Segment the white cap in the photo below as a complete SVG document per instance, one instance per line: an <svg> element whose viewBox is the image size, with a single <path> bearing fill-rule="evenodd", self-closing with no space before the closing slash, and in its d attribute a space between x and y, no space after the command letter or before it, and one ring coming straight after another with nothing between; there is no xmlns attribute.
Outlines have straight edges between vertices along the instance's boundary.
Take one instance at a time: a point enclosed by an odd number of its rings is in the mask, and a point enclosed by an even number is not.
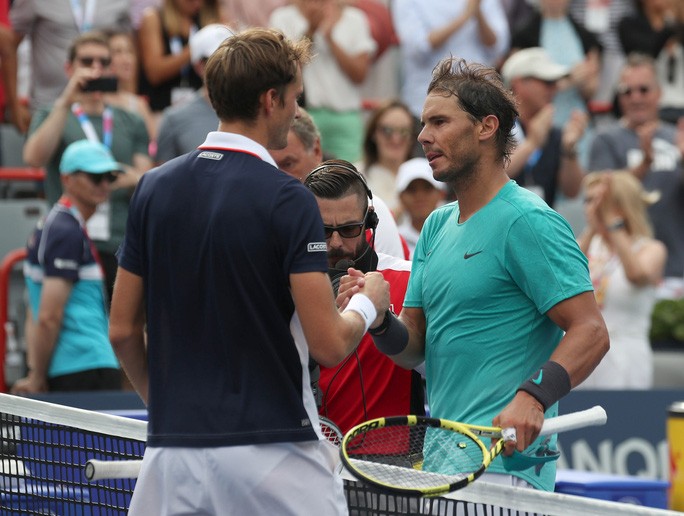
<svg viewBox="0 0 684 516"><path fill-rule="evenodd" d="M196 63L211 56L218 48L225 39L234 35L233 31L227 26L219 24L211 24L204 27L192 35L189 40L189 45L191 56L191 62Z"/></svg>
<svg viewBox="0 0 684 516"><path fill-rule="evenodd" d="M501 72L504 81L509 85L514 78L521 78L530 77L546 81L556 81L568 75L570 71L568 67L555 63L544 48L538 47L533 47L517 51L508 58L504 63Z"/></svg>
<svg viewBox="0 0 684 516"><path fill-rule="evenodd" d="M445 190L445 184L434 179L432 170L427 159L423 158L413 158L400 165L395 182L396 192L400 194L407 189L411 182L415 180L420 179L427 181L439 190Z"/></svg>

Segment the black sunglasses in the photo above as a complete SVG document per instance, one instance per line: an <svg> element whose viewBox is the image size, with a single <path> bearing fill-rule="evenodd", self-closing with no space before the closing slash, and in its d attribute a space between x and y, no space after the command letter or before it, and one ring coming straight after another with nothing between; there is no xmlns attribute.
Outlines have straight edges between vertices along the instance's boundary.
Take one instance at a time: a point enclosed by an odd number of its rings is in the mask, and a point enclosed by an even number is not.
<svg viewBox="0 0 684 516"><path fill-rule="evenodd" d="M362 223L355 223L338 226L324 226L324 230L325 238L328 239L332 238L333 233L336 232L343 238L356 238L362 233L365 223L361 222Z"/></svg>
<svg viewBox="0 0 684 516"><path fill-rule="evenodd" d="M632 93L639 92L642 96L650 92L653 87L645 85L641 85L633 87L626 86L622 86L618 87L618 94L621 96L631 96Z"/></svg>
<svg viewBox="0 0 684 516"><path fill-rule="evenodd" d="M111 172L99 173L91 173L79 171L79 173L87 177L93 184L98 185L103 181L105 181L110 184L114 182L117 178L117 174Z"/></svg>
<svg viewBox="0 0 684 516"><path fill-rule="evenodd" d="M108 67L111 63L111 57L100 57L84 56L77 58L80 64L86 67L91 67L95 61L99 62L102 67L104 68Z"/></svg>

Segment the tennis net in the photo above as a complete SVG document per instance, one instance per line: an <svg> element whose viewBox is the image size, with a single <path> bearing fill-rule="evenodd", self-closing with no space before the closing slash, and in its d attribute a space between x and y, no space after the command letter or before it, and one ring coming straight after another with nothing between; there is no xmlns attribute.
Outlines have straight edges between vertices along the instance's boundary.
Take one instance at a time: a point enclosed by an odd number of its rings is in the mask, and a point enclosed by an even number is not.
<svg viewBox="0 0 684 516"><path fill-rule="evenodd" d="M142 421L68 407L4 394L0 394L0 515L113 515L126 514L135 483L135 478L105 478L90 482L85 478L86 461L106 461L109 465L122 464L127 471L137 471L134 465L141 459L144 451L147 424ZM491 484L481 481L443 497L427 499L381 493L359 482L343 470L343 475L350 516L393 516L402 515L459 516L570 515L604 516L618 514L628 516L682 516L681 513L573 496ZM119 476L115 471L111 477Z"/></svg>

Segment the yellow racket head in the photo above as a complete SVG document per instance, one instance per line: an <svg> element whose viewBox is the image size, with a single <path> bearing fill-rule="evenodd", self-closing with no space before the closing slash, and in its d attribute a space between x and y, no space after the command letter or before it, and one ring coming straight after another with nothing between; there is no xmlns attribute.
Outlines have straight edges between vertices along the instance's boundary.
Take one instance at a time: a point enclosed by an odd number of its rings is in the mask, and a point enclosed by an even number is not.
<svg viewBox="0 0 684 516"><path fill-rule="evenodd" d="M373 419L354 427L344 436L340 450L342 462L355 477L382 490L398 493L423 496L438 496L462 487L476 479L492 461L492 457L488 448L464 425L446 420L416 416L403 416Z"/></svg>

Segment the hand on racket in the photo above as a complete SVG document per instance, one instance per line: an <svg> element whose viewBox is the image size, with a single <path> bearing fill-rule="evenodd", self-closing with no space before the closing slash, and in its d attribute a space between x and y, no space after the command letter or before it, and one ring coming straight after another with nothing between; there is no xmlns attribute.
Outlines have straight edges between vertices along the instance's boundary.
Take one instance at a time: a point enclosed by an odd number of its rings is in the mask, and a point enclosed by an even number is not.
<svg viewBox="0 0 684 516"><path fill-rule="evenodd" d="M416 416L401 416L375 419L354 427L344 436L340 450L341 459L346 468L357 478L386 491L419 496L439 496L463 487L477 479L503 450L508 429L471 425L441 419ZM540 435L546 435L592 425L603 425L607 419L604 408L598 407L546 420L541 429ZM499 439L491 449L481 441L480 437Z"/></svg>

